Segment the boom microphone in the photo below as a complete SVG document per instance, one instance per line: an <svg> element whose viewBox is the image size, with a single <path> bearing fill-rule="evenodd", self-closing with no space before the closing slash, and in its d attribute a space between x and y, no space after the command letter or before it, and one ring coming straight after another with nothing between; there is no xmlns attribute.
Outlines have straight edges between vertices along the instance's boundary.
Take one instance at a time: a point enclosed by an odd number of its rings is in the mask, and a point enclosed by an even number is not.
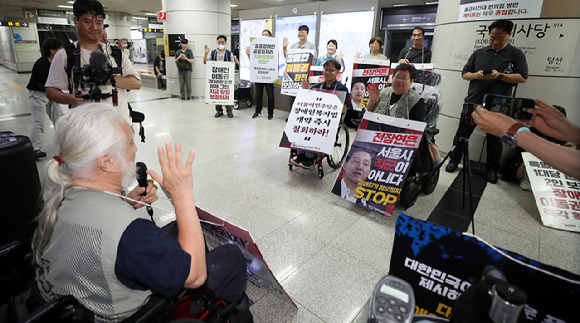
<svg viewBox="0 0 580 323"><path fill-rule="evenodd" d="M136 178L140 187L145 187L145 189L148 185L147 176L146 169L147 171L147 166L142 162L137 162L136 165ZM148 213L152 218L153 216L153 210L151 206L146 206L146 209ZM144 196L147 194L145 193L142 195Z"/></svg>

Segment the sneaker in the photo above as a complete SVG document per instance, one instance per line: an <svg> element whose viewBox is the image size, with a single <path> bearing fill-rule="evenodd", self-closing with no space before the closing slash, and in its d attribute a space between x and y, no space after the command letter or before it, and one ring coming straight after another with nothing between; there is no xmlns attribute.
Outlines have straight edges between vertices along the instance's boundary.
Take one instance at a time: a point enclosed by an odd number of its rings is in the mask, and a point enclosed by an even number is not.
<svg viewBox="0 0 580 323"><path fill-rule="evenodd" d="M273 118L273 114L269 113L268 116L268 120L272 120Z"/></svg>
<svg viewBox="0 0 580 323"><path fill-rule="evenodd" d="M532 191L532 189L530 181L527 179L523 179L520 183L520 188L525 191Z"/></svg>
<svg viewBox="0 0 580 323"><path fill-rule="evenodd" d="M492 184L496 184L498 181L498 176L496 171L492 170L488 170L486 174L486 178L487 182L491 183Z"/></svg>
<svg viewBox="0 0 580 323"><path fill-rule="evenodd" d="M227 111L227 114L228 118L233 118L234 116L232 111Z"/></svg>
<svg viewBox="0 0 580 323"><path fill-rule="evenodd" d="M181 100L184 101L185 101L185 97L181 97Z"/></svg>
<svg viewBox="0 0 580 323"><path fill-rule="evenodd" d="M219 117L223 116L223 112L221 111L218 112L217 111L214 117L216 118L220 118Z"/></svg>
<svg viewBox="0 0 580 323"><path fill-rule="evenodd" d="M291 164L294 166L306 169L309 169L312 164L311 162L309 166L307 161L299 155L294 159L291 160Z"/></svg>
<svg viewBox="0 0 580 323"><path fill-rule="evenodd" d="M46 152L41 151L40 149L37 149L33 151L33 155L35 159L43 158L47 156Z"/></svg>
<svg viewBox="0 0 580 323"><path fill-rule="evenodd" d="M191 100L191 97L186 97L186 100Z"/></svg>
<svg viewBox="0 0 580 323"><path fill-rule="evenodd" d="M252 118L256 118L261 114L259 112L255 112L252 116Z"/></svg>
<svg viewBox="0 0 580 323"><path fill-rule="evenodd" d="M458 167L458 163L453 161L449 161L449 162L445 169L447 171L445 172L452 173L456 171Z"/></svg>

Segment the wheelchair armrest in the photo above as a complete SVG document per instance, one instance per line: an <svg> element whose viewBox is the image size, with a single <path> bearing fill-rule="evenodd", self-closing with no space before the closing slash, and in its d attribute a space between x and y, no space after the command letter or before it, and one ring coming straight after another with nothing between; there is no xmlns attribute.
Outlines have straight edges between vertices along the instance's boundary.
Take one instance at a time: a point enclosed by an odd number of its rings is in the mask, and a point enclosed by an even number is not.
<svg viewBox="0 0 580 323"><path fill-rule="evenodd" d="M37 309L33 312L24 320L20 323L46 322L50 315L57 315L58 311L65 307L69 305L80 306L74 297L69 295L70 296L65 296L49 302Z"/></svg>
<svg viewBox="0 0 580 323"><path fill-rule="evenodd" d="M169 299L157 294L152 294L148 302L140 309L130 317L123 322L125 323L140 323L149 321L158 314L162 311L167 308L170 303L170 299Z"/></svg>

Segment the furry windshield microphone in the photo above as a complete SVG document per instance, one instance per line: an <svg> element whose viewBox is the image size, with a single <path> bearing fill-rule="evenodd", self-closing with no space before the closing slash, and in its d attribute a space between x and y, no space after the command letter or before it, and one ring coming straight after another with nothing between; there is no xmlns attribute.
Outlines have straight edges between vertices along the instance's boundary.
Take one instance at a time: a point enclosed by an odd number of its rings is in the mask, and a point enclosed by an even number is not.
<svg viewBox="0 0 580 323"><path fill-rule="evenodd" d="M108 59L106 55L100 50L96 50L92 52L91 52L89 60L89 65L94 68L106 68L108 64Z"/></svg>

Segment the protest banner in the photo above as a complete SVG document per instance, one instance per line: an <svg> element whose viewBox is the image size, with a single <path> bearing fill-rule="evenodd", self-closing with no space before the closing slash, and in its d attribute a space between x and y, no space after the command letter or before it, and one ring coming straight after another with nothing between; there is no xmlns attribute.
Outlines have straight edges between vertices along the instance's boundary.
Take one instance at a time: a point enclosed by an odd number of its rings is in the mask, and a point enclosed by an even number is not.
<svg viewBox="0 0 580 323"><path fill-rule="evenodd" d="M247 265L248 280L257 286L265 289L281 299L297 307L272 273L252 237L249 231L232 224L205 211L196 207L198 215L200 219L203 232L207 247L211 250L221 245L230 244L234 244L238 246L246 259Z"/></svg>
<svg viewBox="0 0 580 323"><path fill-rule="evenodd" d="M395 118L366 111L346 160L331 192L356 204L390 217L398 200L421 140L425 126L424 122Z"/></svg>
<svg viewBox="0 0 580 323"><path fill-rule="evenodd" d="M340 120L341 112L343 108L343 103L337 94L327 93L320 91L301 89L298 94L289 115L280 144L280 147L312 151L317 153L332 154ZM347 92L342 92L343 101Z"/></svg>
<svg viewBox="0 0 580 323"><path fill-rule="evenodd" d="M234 105L234 71L235 69L234 62L216 61L207 61L206 66L206 82L205 101L210 104L227 105Z"/></svg>
<svg viewBox="0 0 580 323"><path fill-rule="evenodd" d="M292 96L296 96L299 89L302 89L302 82L308 78L309 74L309 69L313 59L312 53L308 52L296 52L296 50L287 49L286 65L286 69L283 75L283 81L281 90L281 94Z"/></svg>
<svg viewBox="0 0 580 323"><path fill-rule="evenodd" d="M536 203L543 225L549 227L576 232L580 232L580 181L576 179L566 175L542 161L530 153L524 151L522 155L525 167Z"/></svg>
<svg viewBox="0 0 580 323"><path fill-rule="evenodd" d="M311 66L309 71L309 75L308 79L311 86L313 86L319 83L321 83L325 81L324 74L324 67L322 66ZM342 80L343 72L339 72L337 75L336 80L340 82L342 82Z"/></svg>
<svg viewBox="0 0 580 323"><path fill-rule="evenodd" d="M379 91L386 87L390 71L390 60L363 59L355 59L353 66L353 69L351 85L351 94L353 89L358 82L364 84L366 90L365 95L358 104L358 109L362 110L366 108L367 103L369 99L368 89L372 86L378 86Z"/></svg>
<svg viewBox="0 0 580 323"><path fill-rule="evenodd" d="M486 20L490 21L498 19L511 19L534 18L540 17L542 9L543 0L510 1L502 0L461 0L460 3L459 10L458 21Z"/></svg>
<svg viewBox="0 0 580 323"><path fill-rule="evenodd" d="M250 56L250 81L258 83L274 83L278 81L278 50L275 38L262 37L260 38L256 38L251 41Z"/></svg>
<svg viewBox="0 0 580 323"><path fill-rule="evenodd" d="M574 309L580 301L580 276L539 262L510 251L495 247L474 236L460 233L439 225L417 219L401 213L396 222L394 243L389 266L389 274L405 280L413 287L415 299L415 315L433 315L446 318L466 311L478 309L483 313L487 313L491 304L490 296L483 290L483 297L472 297L476 292L469 288L475 285L479 288L484 270L492 266L503 274L509 283L522 290L528 296L518 322L578 322L578 314ZM468 323L469 319L459 321Z"/></svg>

